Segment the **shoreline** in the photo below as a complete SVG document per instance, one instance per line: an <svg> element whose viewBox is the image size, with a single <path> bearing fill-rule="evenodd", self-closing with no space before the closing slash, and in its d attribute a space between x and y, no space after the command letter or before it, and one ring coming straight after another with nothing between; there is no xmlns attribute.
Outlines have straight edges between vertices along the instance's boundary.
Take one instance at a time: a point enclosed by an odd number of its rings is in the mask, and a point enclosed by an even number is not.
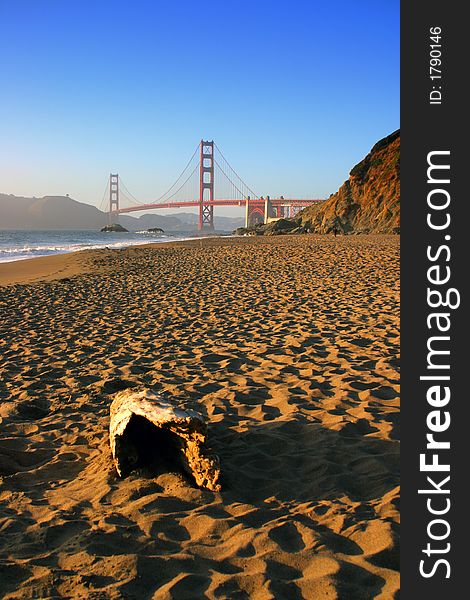
<svg viewBox="0 0 470 600"><path fill-rule="evenodd" d="M95 256L100 256L104 253L126 252L135 249L155 249L173 247L201 247L208 244L208 240L216 241L216 245L227 243L271 243L268 241L282 237L290 240L293 236L239 236L232 234L228 235L221 235L205 236L160 242L147 242L116 248L107 248L109 247L79 250L46 256L40 256L0 263L0 286L19 285L53 281L82 275L88 273ZM374 239L386 238L395 239L400 237L394 234L361 234L352 236L342 236L333 239ZM323 234L303 234L295 236L318 241L333 240L332 236Z"/></svg>
<svg viewBox="0 0 470 600"><path fill-rule="evenodd" d="M8 261L0 262L0 287L9 285L28 284L53 281L86 274L90 260L96 254L104 253L123 252L137 248L155 248L197 242L199 245L201 240L216 239L228 239L238 236L228 235L214 235L157 242L147 241L117 248L106 247L89 249L84 249L54 254L46 256L39 256Z"/></svg>
<svg viewBox="0 0 470 600"><path fill-rule="evenodd" d="M144 246L150 244L154 244L178 242L190 241L194 239L218 237L233 237L234 233L224 232L220 232L209 235L199 236L196 231L194 235L186 235L182 237L177 237L165 233L164 238L151 236L146 239L142 238L135 239L122 242L115 239L111 240L107 243L91 243L89 244L76 242L74 248L67 247L59 248L55 251L44 254L40 254L27 256L14 257L0 260L0 265L19 262L25 260L31 260L39 258L46 258L56 256L73 254L77 252L100 250L106 249L113 250L120 250L133 247ZM51 230L44 233L56 233L56 230ZM0 230L0 234L3 232L9 232L9 230ZM26 233L37 233L34 231L26 231ZM85 229L84 234L89 233ZM18 253L22 252L18 248ZM131 233L140 233L138 232L128 232ZM21 230L14 230L15 232Z"/></svg>

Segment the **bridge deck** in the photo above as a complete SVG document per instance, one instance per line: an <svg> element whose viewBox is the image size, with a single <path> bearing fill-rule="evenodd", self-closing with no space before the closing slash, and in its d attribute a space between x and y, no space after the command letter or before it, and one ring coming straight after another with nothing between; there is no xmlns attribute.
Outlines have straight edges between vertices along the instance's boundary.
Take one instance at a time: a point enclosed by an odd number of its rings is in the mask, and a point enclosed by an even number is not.
<svg viewBox="0 0 470 600"><path fill-rule="evenodd" d="M175 208L184 208L190 206L199 206L201 202L192 200L193 201L181 201L161 203L152 203L129 207L121 208L117 211L119 214L145 210ZM306 206L324 201L324 199L297 199L275 198L270 198L270 205L276 207L293 207ZM246 200L220 199L215 199L211 201L204 201L204 206L246 206ZM251 207L260 206L264 206L265 199L250 199L249 203Z"/></svg>

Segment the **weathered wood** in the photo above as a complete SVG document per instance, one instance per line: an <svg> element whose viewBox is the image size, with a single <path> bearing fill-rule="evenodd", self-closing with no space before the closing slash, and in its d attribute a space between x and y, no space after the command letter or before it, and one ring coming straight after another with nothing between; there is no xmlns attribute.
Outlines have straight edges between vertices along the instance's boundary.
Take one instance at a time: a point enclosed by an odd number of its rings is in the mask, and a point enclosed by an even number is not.
<svg viewBox="0 0 470 600"><path fill-rule="evenodd" d="M140 462L145 462L145 456L140 456L138 447L129 433L131 420L141 417L166 434L171 434L172 449L184 470L193 478L198 486L217 492L222 488L218 482L220 474L219 460L216 455L207 453L206 445L207 431L207 424L203 416L195 411L177 407L148 389L135 390L129 389L116 394L111 405L110 434L110 445L115 465L119 476L124 477ZM154 447L152 453L164 452L169 449ZM162 438L155 436L155 446L162 444Z"/></svg>

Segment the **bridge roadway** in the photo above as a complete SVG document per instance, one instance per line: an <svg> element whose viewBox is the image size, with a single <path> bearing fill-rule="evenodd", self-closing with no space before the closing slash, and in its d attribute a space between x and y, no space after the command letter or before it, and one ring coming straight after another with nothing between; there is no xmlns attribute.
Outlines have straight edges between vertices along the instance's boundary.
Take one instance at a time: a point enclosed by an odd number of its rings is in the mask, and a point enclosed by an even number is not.
<svg viewBox="0 0 470 600"><path fill-rule="evenodd" d="M180 201L161 203L152 203L129 207L120 208L116 212L120 214L153 209L182 208L190 206L198 206L201 204L200 200L194 200L190 201ZM276 198L269 198L270 205L273 207L303 207L325 201L323 199L298 199ZM247 200L218 199L211 200L204 200L203 204L206 206L246 206ZM255 206L264 207L266 200L265 198L248 199L249 206Z"/></svg>

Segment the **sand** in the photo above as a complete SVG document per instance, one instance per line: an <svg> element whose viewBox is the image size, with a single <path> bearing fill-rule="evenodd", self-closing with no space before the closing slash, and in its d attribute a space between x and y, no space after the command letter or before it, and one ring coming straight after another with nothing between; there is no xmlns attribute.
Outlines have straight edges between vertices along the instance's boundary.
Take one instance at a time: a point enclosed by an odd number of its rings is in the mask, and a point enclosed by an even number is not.
<svg viewBox="0 0 470 600"><path fill-rule="evenodd" d="M195 241L171 245L96 251L0 266L0 399L0 594L1 598L180 599L342 599L399 597L398 521L399 475L399 239L392 236L310 236ZM114 472L108 443L109 409L115 391L131 385L146 385L176 401L199 409L210 421L209 439L222 464L222 492L200 490L174 468L151 473L143 468L121 481Z"/></svg>

